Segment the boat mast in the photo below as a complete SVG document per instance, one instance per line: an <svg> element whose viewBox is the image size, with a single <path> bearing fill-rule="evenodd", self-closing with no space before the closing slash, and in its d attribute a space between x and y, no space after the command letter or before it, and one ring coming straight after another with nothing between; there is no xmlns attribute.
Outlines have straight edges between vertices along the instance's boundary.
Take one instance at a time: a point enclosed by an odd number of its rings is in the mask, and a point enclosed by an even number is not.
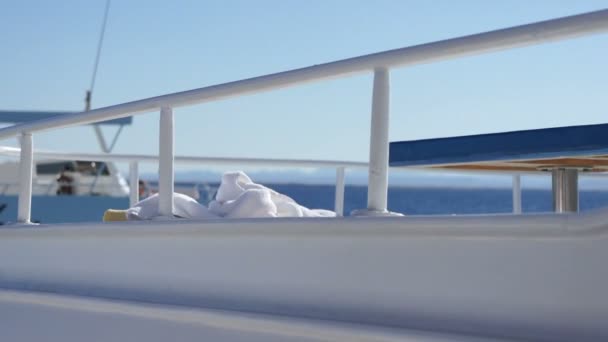
<svg viewBox="0 0 608 342"><path fill-rule="evenodd" d="M92 74L91 83L89 88L86 92L85 101L85 111L89 111L91 108L92 94L94 89L96 78L98 68L102 50L106 27L109 10L111 1L107 0L106 3L102 25L100 32L95 60ZM107 143L99 125L93 125L99 145L104 153L109 153L113 148L116 142L118 136L120 132L121 127L109 147Z"/></svg>
<svg viewBox="0 0 608 342"><path fill-rule="evenodd" d="M96 78L102 50L108 16L111 0L107 0L106 4L99 37L92 75L89 90L86 91L85 102L85 112L91 109L92 94L94 89ZM109 147L102 132L100 125L94 123L93 127L101 150L105 153L110 153L115 145L118 137L122 131L123 125L120 125ZM110 173L115 174L116 172L115 168L109 163L104 163L98 170L89 190L92 194L100 176L103 172L105 168L109 168Z"/></svg>

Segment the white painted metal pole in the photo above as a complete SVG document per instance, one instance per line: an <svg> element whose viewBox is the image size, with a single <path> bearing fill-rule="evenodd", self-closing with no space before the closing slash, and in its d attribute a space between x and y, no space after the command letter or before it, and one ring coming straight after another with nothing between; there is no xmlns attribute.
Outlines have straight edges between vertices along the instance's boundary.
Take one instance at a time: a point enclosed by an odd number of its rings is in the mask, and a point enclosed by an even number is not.
<svg viewBox="0 0 608 342"><path fill-rule="evenodd" d="M20 180L19 189L20 187L18 202L18 215L17 220L18 222L27 224L31 223L31 205L32 189L33 167L33 138L31 133L22 133L20 141L21 141L20 166Z"/></svg>
<svg viewBox="0 0 608 342"><path fill-rule="evenodd" d="M367 209L371 212L387 212L387 206L388 177L389 137L389 120L390 92L390 83L389 72L387 68L377 68L374 72L374 80L372 102L372 112L370 144L368 199L368 204Z"/></svg>
<svg viewBox="0 0 608 342"><path fill-rule="evenodd" d="M513 213L516 214L520 214L522 213L522 209L521 186L521 177L519 174L515 174L516 175L513 175L512 183L512 187L513 209Z"/></svg>
<svg viewBox="0 0 608 342"><path fill-rule="evenodd" d="M336 177L335 200L335 208L336 216L341 217L343 216L344 206L345 179L345 167L338 167L336 170Z"/></svg>
<svg viewBox="0 0 608 342"><path fill-rule="evenodd" d="M173 203L174 181L174 121L172 108L162 107L160 115L159 153L159 212L161 216L173 217Z"/></svg>
<svg viewBox="0 0 608 342"><path fill-rule="evenodd" d="M130 194L129 199L130 207L133 207L139 200L139 181L138 162L133 161L129 163L129 176Z"/></svg>

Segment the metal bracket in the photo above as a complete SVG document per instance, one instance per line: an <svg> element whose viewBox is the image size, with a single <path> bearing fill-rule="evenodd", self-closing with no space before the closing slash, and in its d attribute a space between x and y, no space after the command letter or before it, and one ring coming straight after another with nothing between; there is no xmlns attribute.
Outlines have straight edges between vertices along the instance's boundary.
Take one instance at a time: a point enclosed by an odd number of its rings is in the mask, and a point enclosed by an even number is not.
<svg viewBox="0 0 608 342"><path fill-rule="evenodd" d="M547 171L551 171L552 175L553 210L557 213L578 212L579 208L578 173L582 171L590 171L589 167L574 167L542 167L538 170Z"/></svg>

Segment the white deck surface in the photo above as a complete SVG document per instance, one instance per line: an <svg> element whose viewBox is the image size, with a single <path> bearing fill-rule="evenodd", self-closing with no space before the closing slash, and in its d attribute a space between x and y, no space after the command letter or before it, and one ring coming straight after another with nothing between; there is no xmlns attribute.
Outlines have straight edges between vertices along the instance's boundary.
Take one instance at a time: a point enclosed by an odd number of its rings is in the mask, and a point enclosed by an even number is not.
<svg viewBox="0 0 608 342"><path fill-rule="evenodd" d="M490 339L418 331L367 326L254 314L173 306L114 301L88 298L26 292L0 291L0 317L2 317L2 340L9 341L200 341L374 341L489 341Z"/></svg>

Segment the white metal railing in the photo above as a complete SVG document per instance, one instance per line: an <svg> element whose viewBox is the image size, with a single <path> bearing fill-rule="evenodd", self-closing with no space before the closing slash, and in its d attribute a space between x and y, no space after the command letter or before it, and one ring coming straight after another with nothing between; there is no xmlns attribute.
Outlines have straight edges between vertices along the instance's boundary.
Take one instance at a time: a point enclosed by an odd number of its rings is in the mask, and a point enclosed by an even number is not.
<svg viewBox="0 0 608 342"><path fill-rule="evenodd" d="M26 223L30 222L32 160L33 146L32 133L47 130L125 117L144 112L161 110L160 145L160 182L164 184L160 190L160 212L165 214L169 212L172 195L169 184L173 174L173 108L275 89L357 73L374 70L374 89L370 143L370 156L378 156L369 161L368 214L386 214L387 165L383 165L388 152L389 76L390 68L445 60L470 55L526 46L608 31L608 9L592 12L451 39L376 53L314 66L155 97L93 110L77 114L45 119L0 129L0 139L21 135L21 183L18 222Z"/></svg>
<svg viewBox="0 0 608 342"><path fill-rule="evenodd" d="M348 161L330 160L296 159L249 158L235 158L213 157L187 156L174 156L175 163L186 164L206 164L229 165L271 166L284 167L320 167L335 168L339 167L350 168L358 168L367 167L369 163ZM52 151L36 150L35 155L42 158L57 160L86 160L106 162L158 162L160 157L155 155L135 154L79 153L68 152L66 153ZM0 155L19 157L22 149L7 146L0 146Z"/></svg>
<svg viewBox="0 0 608 342"><path fill-rule="evenodd" d="M97 196L101 195L115 197L119 197L118 193L120 193L123 189L123 195L126 195L125 188L120 184L103 184L95 183L95 179L86 180L78 179L69 183L76 195L93 195ZM60 186L59 182L54 179L51 181L32 181L32 191L33 195L42 195L46 196L57 195L57 191ZM5 181L0 183L0 196L9 196L19 192L19 180L15 182ZM98 192L92 185L103 189Z"/></svg>

